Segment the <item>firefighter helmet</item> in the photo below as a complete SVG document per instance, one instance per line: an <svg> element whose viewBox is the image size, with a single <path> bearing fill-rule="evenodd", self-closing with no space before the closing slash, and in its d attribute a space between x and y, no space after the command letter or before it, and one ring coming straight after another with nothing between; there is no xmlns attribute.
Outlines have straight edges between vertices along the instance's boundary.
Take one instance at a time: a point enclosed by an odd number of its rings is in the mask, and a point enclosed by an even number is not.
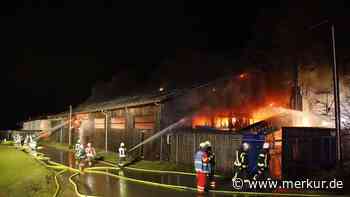
<svg viewBox="0 0 350 197"><path fill-rule="evenodd" d="M249 149L249 144L245 142L242 144L242 148L245 152L246 151Z"/></svg>
<svg viewBox="0 0 350 197"><path fill-rule="evenodd" d="M206 141L205 143L206 147L211 147L212 146L210 142L211 141Z"/></svg>
<svg viewBox="0 0 350 197"><path fill-rule="evenodd" d="M269 143L265 142L263 145L263 149L269 149Z"/></svg>
<svg viewBox="0 0 350 197"><path fill-rule="evenodd" d="M204 148L206 145L206 143L205 142L201 142L199 145L200 148Z"/></svg>

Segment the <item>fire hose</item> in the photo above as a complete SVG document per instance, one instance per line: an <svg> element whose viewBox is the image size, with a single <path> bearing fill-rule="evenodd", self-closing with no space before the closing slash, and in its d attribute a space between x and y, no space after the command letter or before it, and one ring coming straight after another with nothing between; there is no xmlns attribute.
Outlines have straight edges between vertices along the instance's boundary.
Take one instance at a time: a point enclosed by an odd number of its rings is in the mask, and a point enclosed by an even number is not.
<svg viewBox="0 0 350 197"><path fill-rule="evenodd" d="M120 168L114 166L110 167L107 166L103 167L90 167L86 168L82 171L64 165L56 162L51 161L49 157L45 157L43 153L39 153L33 157L45 166L52 169L61 170L55 174L56 189L53 197L57 197L57 196L61 188L57 177L67 171L71 171L75 173L69 177L69 182L73 185L76 195L80 197L96 197L98 196L86 195L79 192L77 184L74 182L73 178L78 175L84 173L84 172L94 174L100 174L110 176L122 180L124 180L136 183L143 184L160 187L172 189L180 191L188 191L197 192L197 188L190 187L186 186L165 184L148 181L136 179L118 175L108 172L100 170L120 170ZM275 193L253 192L241 192L237 191L217 190L208 190L212 193L225 194L235 195L240 194L251 195L274 196L300 196L300 194L282 193ZM129 167L125 167L126 169L157 173L173 173L185 175L194 175L194 173L190 173L170 171L150 170L133 168ZM303 196L307 196L311 197L322 196L317 194L303 194Z"/></svg>
<svg viewBox="0 0 350 197"><path fill-rule="evenodd" d="M61 187L58 180L58 176L59 176L65 172L70 171L75 172L71 177L70 175L69 180L70 182L73 186L75 190L76 195L80 197L95 197L97 196L85 195L80 193L78 189L77 185L72 179L74 174L74 176L81 174L82 172L78 170L64 165L56 162L51 161L49 157L45 157L43 153L38 153L35 155L33 155L33 157L46 167L49 168L57 170L61 170L59 172L55 173L54 180L55 178L56 189L54 194L53 197L57 197L58 194L61 189Z"/></svg>
<svg viewBox="0 0 350 197"><path fill-rule="evenodd" d="M89 170L93 168L86 168L85 171L90 173L103 174L109 175L113 177L130 181L138 183L141 183L156 186L180 190L186 190L193 191L197 192L197 188L190 187L186 186L182 186L172 185L157 183L130 178L109 173L98 172L91 170ZM232 194L230 195L239 194L254 195L273 196L300 196L300 194L282 193L274 193L252 192L239 192L223 190L209 190L209 192L223 194ZM169 171L153 170L143 169L128 167L124 167L124 169L146 172L157 173L173 174L186 175L197 175L194 173L190 173L174 171ZM320 196L322 195L307 194L303 194L303 196L307 196L312 197ZM104 163L115 167L117 166L107 162L102 162ZM108 169L108 167L100 167L100 169ZM217 175L214 176L217 177L221 177L223 176ZM94 167L97 168L99 167Z"/></svg>
<svg viewBox="0 0 350 197"><path fill-rule="evenodd" d="M183 175L192 176L196 176L196 174L194 173L187 172L173 171L157 170L153 170L137 168L129 167L123 167L124 169L136 171L145 172L155 173L166 174L172 174ZM116 167L118 167L118 166L111 163L110 162L100 161L100 162L105 164L108 165ZM220 178L224 177L220 175L215 175L215 177Z"/></svg>
<svg viewBox="0 0 350 197"><path fill-rule="evenodd" d="M174 185L165 184L142 180L130 178L129 177L121 176L107 172L102 172L98 170L92 170L92 168L87 168L83 171L90 173L107 175L116 178L132 182L144 184L172 189L180 191L190 191L197 192L197 188L189 187L188 186ZM250 195L257 196L255 195L268 196L300 196L300 194L282 193L273 193L253 192L240 192L221 190L210 190L208 191L212 193L225 194L234 195L241 194ZM303 194L303 196L312 197L320 196L322 195L307 194ZM109 167L104 168L109 170ZM116 168L111 168L114 169Z"/></svg>

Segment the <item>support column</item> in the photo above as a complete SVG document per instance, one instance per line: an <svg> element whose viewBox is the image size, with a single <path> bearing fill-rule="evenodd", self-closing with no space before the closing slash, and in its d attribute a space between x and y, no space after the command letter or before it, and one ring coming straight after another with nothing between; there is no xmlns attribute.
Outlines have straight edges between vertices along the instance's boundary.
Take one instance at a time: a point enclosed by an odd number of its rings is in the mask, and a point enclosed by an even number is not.
<svg viewBox="0 0 350 197"><path fill-rule="evenodd" d="M160 161L162 161L163 149L163 136L161 136L160 139Z"/></svg>
<svg viewBox="0 0 350 197"><path fill-rule="evenodd" d="M105 112L105 152L108 152L108 112Z"/></svg>
<svg viewBox="0 0 350 197"><path fill-rule="evenodd" d="M162 128L162 120L161 122L162 108L163 104L156 104L157 107L158 105L158 110L156 122L157 122L156 132L160 132ZM159 160L162 161L163 159L163 136L161 136L160 139L160 147Z"/></svg>
<svg viewBox="0 0 350 197"><path fill-rule="evenodd" d="M193 133L193 152L195 155L197 146L196 143L196 133Z"/></svg>
<svg viewBox="0 0 350 197"><path fill-rule="evenodd" d="M176 159L175 157L176 161L175 161L177 165L178 163L178 144L179 138L178 140L178 135L176 135Z"/></svg>
<svg viewBox="0 0 350 197"><path fill-rule="evenodd" d="M71 144L71 137L72 123L72 106L70 105L69 120L69 137L68 135L69 139L68 140L70 146Z"/></svg>
<svg viewBox="0 0 350 197"><path fill-rule="evenodd" d="M62 145L63 141L63 127L61 127L60 132L60 142Z"/></svg>

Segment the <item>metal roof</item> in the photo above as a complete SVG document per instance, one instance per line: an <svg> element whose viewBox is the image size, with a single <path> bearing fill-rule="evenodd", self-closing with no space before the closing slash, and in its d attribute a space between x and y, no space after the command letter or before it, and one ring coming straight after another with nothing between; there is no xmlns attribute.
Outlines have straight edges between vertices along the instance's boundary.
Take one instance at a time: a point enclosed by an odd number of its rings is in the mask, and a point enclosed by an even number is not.
<svg viewBox="0 0 350 197"><path fill-rule="evenodd" d="M123 97L121 97L107 101L99 102L86 102L79 105L72 110L73 114L80 113L87 113L100 111L105 110L119 109L127 107L132 107L145 105L154 103L161 102L169 98L174 96L179 95L180 91L171 91L173 92L169 92L161 93L161 92L154 94L142 95ZM61 113L53 115L48 116L50 119L69 115L69 111L66 111Z"/></svg>

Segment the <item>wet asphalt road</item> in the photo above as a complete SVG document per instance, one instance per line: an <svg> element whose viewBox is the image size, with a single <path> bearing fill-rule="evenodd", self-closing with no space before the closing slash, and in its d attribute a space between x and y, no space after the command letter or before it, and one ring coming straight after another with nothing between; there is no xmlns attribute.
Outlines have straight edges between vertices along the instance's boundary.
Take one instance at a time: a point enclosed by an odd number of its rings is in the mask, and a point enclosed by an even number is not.
<svg viewBox="0 0 350 197"><path fill-rule="evenodd" d="M85 173L84 175L79 175L74 178L74 180L77 184L80 193L88 195L93 195L109 197L141 197L145 196L160 197L208 197L237 196L248 196L245 194L233 194L235 195L212 193L199 194L193 191L189 191L177 190L143 184L131 182L106 175ZM143 180L166 184L194 187L195 189L195 176L184 175L166 174L153 173L133 171L124 169L125 170L115 171L113 173L123 176ZM45 147L39 151L51 158L51 160L74 168L78 167L75 160L73 152L71 152L60 150L49 147ZM219 186L217 189L224 190L233 191L230 185L230 181L225 181L225 182L218 180ZM103 166L100 164L94 164L94 166ZM68 181L66 177L63 181Z"/></svg>

